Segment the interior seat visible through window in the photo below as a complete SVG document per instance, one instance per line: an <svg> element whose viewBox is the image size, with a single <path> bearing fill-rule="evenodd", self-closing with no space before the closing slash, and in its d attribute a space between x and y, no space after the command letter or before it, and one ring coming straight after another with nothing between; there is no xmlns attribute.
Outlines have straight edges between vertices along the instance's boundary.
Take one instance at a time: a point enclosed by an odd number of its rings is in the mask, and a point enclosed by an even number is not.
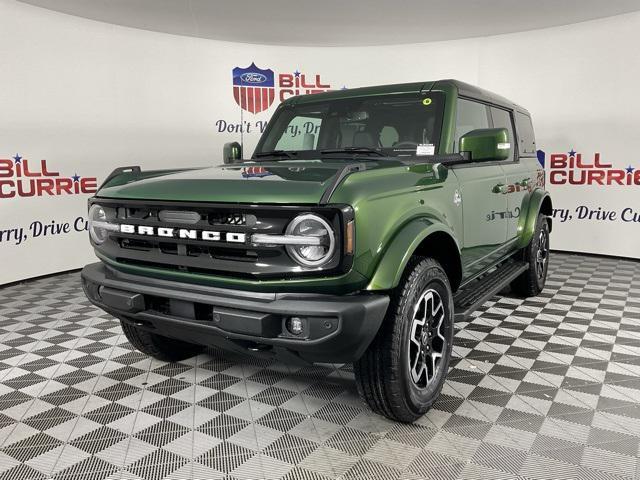
<svg viewBox="0 0 640 480"><path fill-rule="evenodd" d="M357 132L353 135L353 140L352 147L360 147L375 148L378 146L374 139L373 135L367 131L363 131Z"/></svg>

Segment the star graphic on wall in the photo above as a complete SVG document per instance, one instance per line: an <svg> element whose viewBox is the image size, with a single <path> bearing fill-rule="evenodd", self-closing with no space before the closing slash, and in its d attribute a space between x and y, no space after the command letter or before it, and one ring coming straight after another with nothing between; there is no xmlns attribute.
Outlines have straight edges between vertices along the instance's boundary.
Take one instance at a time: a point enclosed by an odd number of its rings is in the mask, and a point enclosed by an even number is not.
<svg viewBox="0 0 640 480"><path fill-rule="evenodd" d="M79 182L79 181L81 177L76 173L76 174L73 174L75 175L70 178L72 178L74 182Z"/></svg>
<svg viewBox="0 0 640 480"><path fill-rule="evenodd" d="M577 152L574 151L572 147L571 151L567 152L569 153L569 156L573 157L575 156Z"/></svg>
<svg viewBox="0 0 640 480"><path fill-rule="evenodd" d="M624 170L628 171L626 172L630 174L636 169L634 167L630 166L629 166Z"/></svg>
<svg viewBox="0 0 640 480"><path fill-rule="evenodd" d="M13 157L15 164L20 164L22 159L22 158L17 152L16 155Z"/></svg>
<svg viewBox="0 0 640 480"><path fill-rule="evenodd" d="M295 77L299 77L301 73L300 71L296 70L294 73Z"/></svg>

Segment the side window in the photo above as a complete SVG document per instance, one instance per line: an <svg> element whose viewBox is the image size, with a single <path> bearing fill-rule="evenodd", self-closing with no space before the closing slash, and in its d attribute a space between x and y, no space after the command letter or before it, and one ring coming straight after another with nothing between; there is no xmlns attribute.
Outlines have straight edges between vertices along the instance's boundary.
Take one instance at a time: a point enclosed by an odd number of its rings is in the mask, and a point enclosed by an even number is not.
<svg viewBox="0 0 640 480"><path fill-rule="evenodd" d="M531 117L521 112L516 112L516 123L519 141L519 153L521 157L536 157L536 145L534 132Z"/></svg>
<svg viewBox="0 0 640 480"><path fill-rule="evenodd" d="M317 148L318 136L322 122L322 118L313 117L297 116L292 118L286 129L281 137L278 141L275 147L276 150L313 150Z"/></svg>
<svg viewBox="0 0 640 480"><path fill-rule="evenodd" d="M464 99L458 99L456 122L456 127L453 150L454 152L458 152L459 146L459 138L472 130L479 129L489 128L488 108L484 104Z"/></svg>
<svg viewBox="0 0 640 480"><path fill-rule="evenodd" d="M513 161L515 156L516 146L513 128L512 115L509 111L494 107L491 107L491 111L493 122L493 128L506 128L508 132L509 143L511 144L511 152L509 160Z"/></svg>

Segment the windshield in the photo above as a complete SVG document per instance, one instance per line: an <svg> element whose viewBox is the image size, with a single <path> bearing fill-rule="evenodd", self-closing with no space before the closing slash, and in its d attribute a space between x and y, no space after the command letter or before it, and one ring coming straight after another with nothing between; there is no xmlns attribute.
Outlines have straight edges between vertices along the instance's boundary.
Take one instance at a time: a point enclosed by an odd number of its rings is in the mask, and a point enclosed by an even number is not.
<svg viewBox="0 0 640 480"><path fill-rule="evenodd" d="M256 148L253 158L262 158L270 154L290 158L316 158L327 155L338 155L348 153L376 156L401 156L432 155L437 152L442 122L444 95L436 92L425 94L410 94L375 96L322 101L297 105L286 105L277 110L264 136Z"/></svg>

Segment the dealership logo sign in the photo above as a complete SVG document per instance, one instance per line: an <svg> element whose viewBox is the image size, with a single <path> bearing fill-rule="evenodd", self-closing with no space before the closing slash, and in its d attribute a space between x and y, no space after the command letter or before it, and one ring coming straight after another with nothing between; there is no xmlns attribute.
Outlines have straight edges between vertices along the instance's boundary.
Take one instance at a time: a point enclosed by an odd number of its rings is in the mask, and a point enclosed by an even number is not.
<svg viewBox="0 0 640 480"><path fill-rule="evenodd" d="M599 152L588 155L571 150L565 153L553 153L549 155L548 162L546 152L538 150L538 159L542 165L547 167L549 172L549 183L556 185L609 185L636 186L640 185L640 170L630 165L625 168L616 168L611 164L604 161Z"/></svg>
<svg viewBox="0 0 640 480"><path fill-rule="evenodd" d="M261 69L252 63L247 68L236 67L232 70L233 78L233 93L235 101L242 109L255 114L268 109L273 103L277 95L280 102L294 95L320 93L329 90L331 86L322 82L319 74L304 74L297 70L292 73L280 73L276 75L271 69Z"/></svg>
<svg viewBox="0 0 640 480"><path fill-rule="evenodd" d="M89 194L97 192L97 177L82 177L76 173L69 177L61 176L59 172L51 170L47 161L43 159L38 162L31 161L17 154L9 159L0 159L0 199L19 197L32 197Z"/></svg>
<svg viewBox="0 0 640 480"><path fill-rule="evenodd" d="M241 68L237 67L233 69L233 93L237 104L243 109L255 114L265 110L270 107L275 98L274 72L271 69L261 70L253 62L248 68Z"/></svg>

